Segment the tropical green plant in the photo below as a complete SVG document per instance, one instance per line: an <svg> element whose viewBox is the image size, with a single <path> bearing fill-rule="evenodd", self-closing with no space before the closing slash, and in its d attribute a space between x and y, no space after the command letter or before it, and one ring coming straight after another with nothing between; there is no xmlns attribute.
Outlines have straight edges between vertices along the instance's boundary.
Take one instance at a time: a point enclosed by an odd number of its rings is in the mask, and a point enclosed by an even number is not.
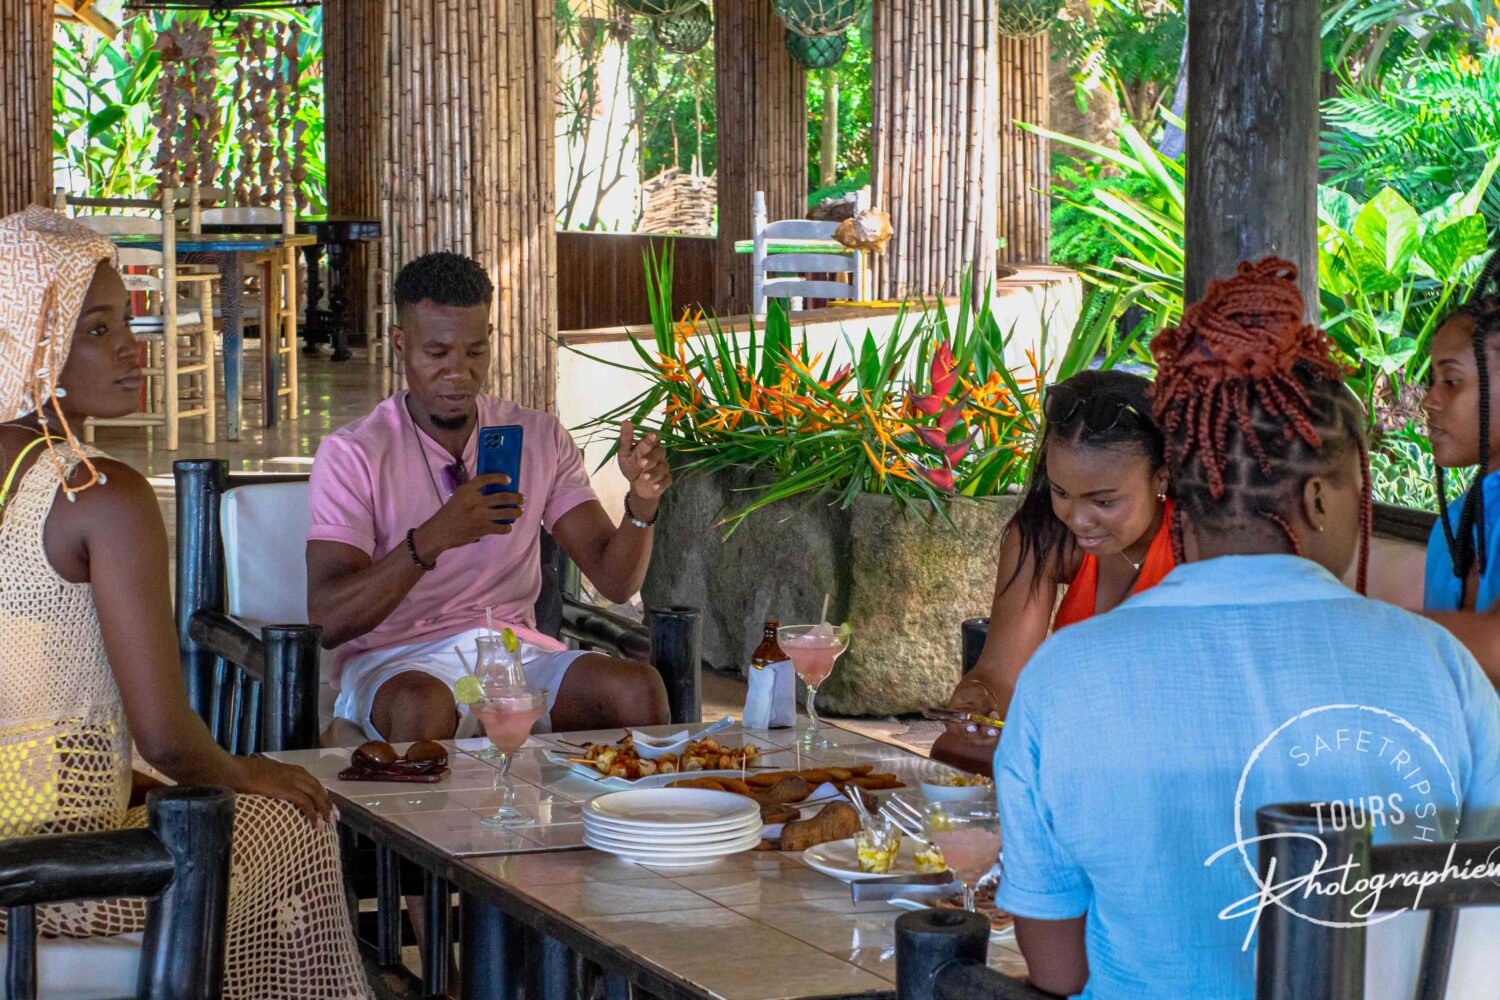
<svg viewBox="0 0 1500 1000"><path fill-rule="evenodd" d="M204 19L206 14L140 14L130 19L113 42L79 24L59 22L54 38L54 165L67 178L68 190L93 197L149 196L156 188L155 158L158 145L156 84L161 70L156 35L175 17ZM326 199L321 26L321 11L313 10L260 11L253 15L301 25L299 111L296 120L304 125L307 176L301 188L312 212L326 210ZM231 36L221 31L214 35L219 74L216 96L225 123L216 155L217 163L232 175L243 156L237 134L238 118L230 82L238 71L238 56Z"/></svg>
<svg viewBox="0 0 1500 1000"><path fill-rule="evenodd" d="M1500 28L1489 31L1487 47L1481 56L1417 56L1410 62L1406 76L1399 86L1388 80L1384 84L1344 83L1337 96L1325 102L1322 166L1330 184L1358 197L1370 197L1384 187L1391 187L1420 212L1441 206L1472 186L1500 145ZM1483 209L1492 226L1500 222L1500 189L1485 191Z"/></svg>
<svg viewBox="0 0 1500 1000"><path fill-rule="evenodd" d="M1124 116L1142 128L1154 128L1161 106L1171 98L1178 76L1186 29L1182 0L1089 0L1084 16L1064 15L1052 34L1061 56L1074 68L1075 96L1081 105L1091 80L1106 78L1119 98Z"/></svg>
<svg viewBox="0 0 1500 1000"><path fill-rule="evenodd" d="M1400 77L1403 64L1412 56L1431 52L1440 53L1462 47L1484 32L1489 18L1496 14L1496 0L1325 0L1321 23L1325 69L1371 84L1392 73Z"/></svg>
<svg viewBox="0 0 1500 1000"><path fill-rule="evenodd" d="M749 512L796 497L825 496L844 506L861 493L885 494L922 513L941 512L948 496L993 496L1024 482L1039 419L1043 372L1059 379L1089 364L1100 345L1075 342L1055 365L1048 358L1045 331L1039 355L1028 357L1029 373L1012 372L1004 352L1011 336L991 310L988 290L968 281L955 310L918 303L901 312L881 347L872 331L822 355L797 340L786 314L774 303L764 325L739 338L710 317L674 319L671 313L671 250L660 259L647 258L647 277L654 332L651 340L630 339L638 362L620 366L645 379L649 387L629 402L584 426L592 432L629 418L659 434L681 474L704 474L734 466L760 469L768 482L724 521L731 532Z"/></svg>

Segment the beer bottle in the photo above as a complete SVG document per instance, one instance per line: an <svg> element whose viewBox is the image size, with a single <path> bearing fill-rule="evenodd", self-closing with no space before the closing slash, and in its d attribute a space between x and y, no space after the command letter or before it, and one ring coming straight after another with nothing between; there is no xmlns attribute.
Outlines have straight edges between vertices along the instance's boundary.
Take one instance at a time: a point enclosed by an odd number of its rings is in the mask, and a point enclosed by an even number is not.
<svg viewBox="0 0 1500 1000"><path fill-rule="evenodd" d="M777 643L777 634L779 625L778 621L768 621L764 624L762 641L753 652L751 659L751 668L758 670L762 670L770 664L789 659Z"/></svg>

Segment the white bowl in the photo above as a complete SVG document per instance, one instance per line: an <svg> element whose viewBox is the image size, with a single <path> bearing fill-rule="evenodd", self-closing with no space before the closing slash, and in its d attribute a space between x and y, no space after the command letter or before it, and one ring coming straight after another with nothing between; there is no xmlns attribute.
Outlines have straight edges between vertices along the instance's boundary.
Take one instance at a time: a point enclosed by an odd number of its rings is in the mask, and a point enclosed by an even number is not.
<svg viewBox="0 0 1500 1000"><path fill-rule="evenodd" d="M921 780L920 785L925 802L980 801L995 797L995 790L992 783L986 784L960 786L940 784Z"/></svg>

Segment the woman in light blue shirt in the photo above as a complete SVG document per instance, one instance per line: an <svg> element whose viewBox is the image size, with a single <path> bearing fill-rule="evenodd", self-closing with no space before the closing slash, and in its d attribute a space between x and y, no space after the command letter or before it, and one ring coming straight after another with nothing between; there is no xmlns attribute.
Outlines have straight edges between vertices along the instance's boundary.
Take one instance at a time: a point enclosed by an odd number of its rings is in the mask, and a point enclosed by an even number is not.
<svg viewBox="0 0 1500 1000"><path fill-rule="evenodd" d="M1255 844L1246 845L1259 805L1311 801L1374 824L1376 841L1474 839L1500 834L1500 700L1466 650L1445 629L1390 604L1364 599L1336 578L1358 554L1361 590L1371 514L1363 410L1343 382L1327 336L1307 324L1292 264L1269 258L1217 283L1151 346L1159 367L1155 404L1178 499L1173 529L1180 564L1155 588L1048 638L1022 672L995 759L1006 862L996 904L1016 915L1017 937L1036 986L1090 1000L1250 1000L1254 995Z"/></svg>

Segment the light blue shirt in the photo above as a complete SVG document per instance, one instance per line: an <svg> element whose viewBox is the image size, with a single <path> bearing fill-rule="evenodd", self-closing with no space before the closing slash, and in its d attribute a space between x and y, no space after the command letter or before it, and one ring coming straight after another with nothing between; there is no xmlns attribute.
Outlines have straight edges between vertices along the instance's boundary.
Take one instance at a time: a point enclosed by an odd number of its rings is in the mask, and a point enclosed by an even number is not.
<svg viewBox="0 0 1500 1000"><path fill-rule="evenodd" d="M1454 575L1452 562L1441 521L1433 525L1427 546L1424 594L1424 609L1430 611L1455 611L1460 609L1463 581ZM1493 608L1500 596L1500 470L1487 475L1482 488L1482 499L1487 517L1486 526L1486 571L1479 577L1475 610L1486 611ZM1461 495L1449 504L1449 522L1456 536L1460 523L1464 499Z"/></svg>
<svg viewBox="0 0 1500 1000"><path fill-rule="evenodd" d="M1087 915L1086 937L1090 975L1083 997L1093 1000L1253 1000L1255 953L1249 916L1220 916L1257 889L1234 850L1210 864L1209 857L1236 842L1236 815L1253 838L1255 808L1272 802L1380 801L1385 824L1376 826L1376 842L1421 839L1479 839L1500 836L1500 699L1468 653L1442 628L1390 605L1361 598L1311 561L1291 556L1231 556L1176 567L1159 585L1107 613L1061 630L1043 644L1022 673L995 758L1005 866L997 905L1020 916L1055 920Z"/></svg>

